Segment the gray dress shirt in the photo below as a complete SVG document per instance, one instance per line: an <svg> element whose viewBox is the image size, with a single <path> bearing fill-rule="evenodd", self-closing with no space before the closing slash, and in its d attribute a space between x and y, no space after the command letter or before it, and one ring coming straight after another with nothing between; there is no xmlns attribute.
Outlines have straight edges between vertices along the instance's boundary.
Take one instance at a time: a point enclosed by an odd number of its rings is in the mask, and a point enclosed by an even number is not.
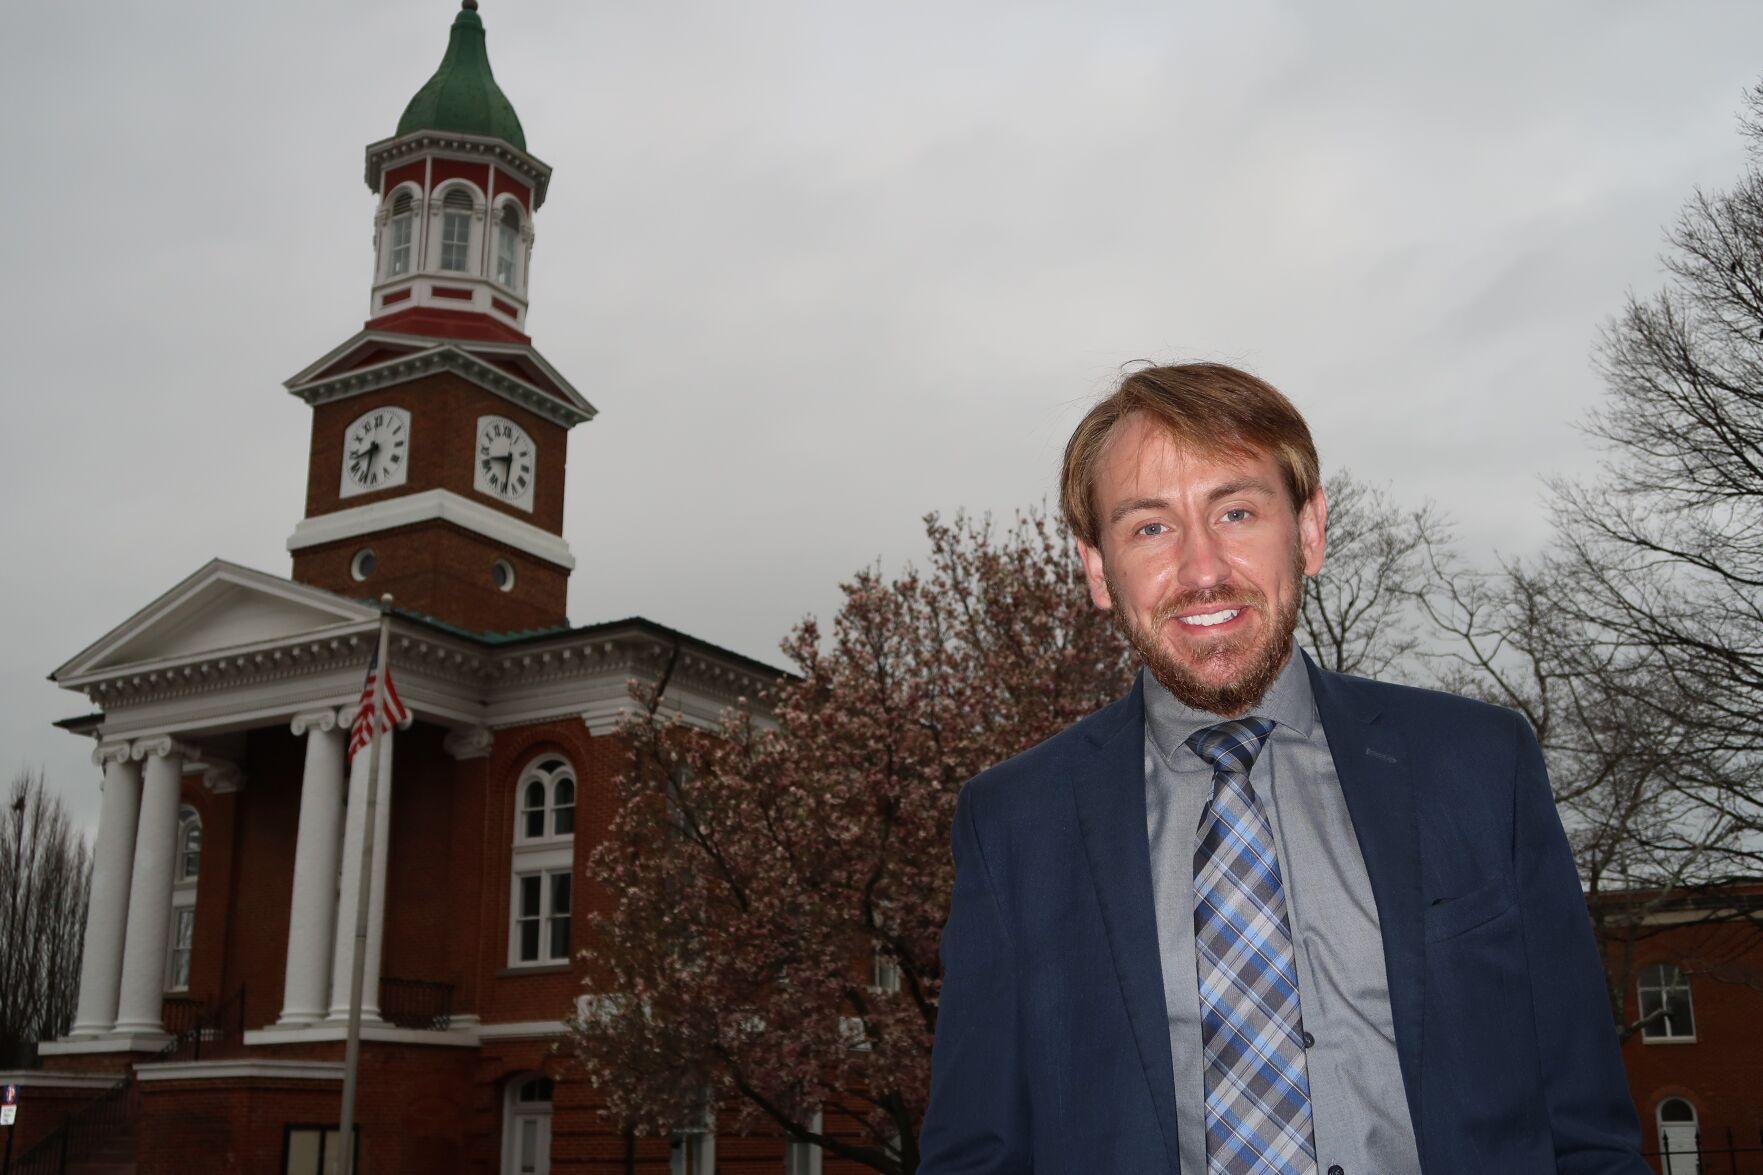
<svg viewBox="0 0 1763 1175"><path fill-rule="evenodd" d="M1347 1175L1407 1175L1420 1167L1397 1054L1378 911L1301 656L1295 644L1287 664L1262 702L1250 711L1277 723L1251 772L1251 781L1272 826L1295 945L1303 1025L1313 1039L1307 1058L1319 1171L1339 1168ZM1156 916L1175 1076L1175 1096L1183 1175L1206 1175L1203 1056L1193 925L1193 864L1195 832L1212 787L1212 769L1184 743L1192 732L1224 720L1180 703L1153 677L1145 673L1146 731L1144 754L1148 824Z"/></svg>

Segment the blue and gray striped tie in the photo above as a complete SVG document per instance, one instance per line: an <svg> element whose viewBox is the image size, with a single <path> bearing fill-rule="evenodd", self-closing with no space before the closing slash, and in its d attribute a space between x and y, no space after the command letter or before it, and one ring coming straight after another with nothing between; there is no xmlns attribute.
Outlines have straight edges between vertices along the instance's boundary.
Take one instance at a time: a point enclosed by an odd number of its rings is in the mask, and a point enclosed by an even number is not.
<svg viewBox="0 0 1763 1175"><path fill-rule="evenodd" d="M1213 791L1196 832L1194 863L1194 926L1204 1053L1206 1142L1209 1175L1248 1175L1262 1172L1309 1175L1317 1170L1295 956L1279 866L1270 826L1249 779L1250 770L1275 723L1253 716L1197 730L1186 744L1214 768Z"/></svg>

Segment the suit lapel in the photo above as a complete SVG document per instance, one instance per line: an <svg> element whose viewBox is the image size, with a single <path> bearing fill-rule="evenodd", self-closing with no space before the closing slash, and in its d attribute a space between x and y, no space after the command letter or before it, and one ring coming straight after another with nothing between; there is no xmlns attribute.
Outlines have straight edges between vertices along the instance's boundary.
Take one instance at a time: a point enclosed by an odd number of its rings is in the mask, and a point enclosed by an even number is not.
<svg viewBox="0 0 1763 1175"><path fill-rule="evenodd" d="M1167 1152L1170 1172L1178 1168L1173 1066L1152 887L1145 798L1144 751L1145 713L1142 676L1122 701L1112 722L1099 724L1073 771L1072 780L1082 837L1129 1019Z"/></svg>
<svg viewBox="0 0 1763 1175"><path fill-rule="evenodd" d="M1318 669L1306 654L1305 659L1319 713L1373 891L1380 922L1398 1055L1417 1143L1421 1132L1421 1063L1426 961L1425 957L1419 834L1415 796L1409 774L1409 755L1401 732L1346 678Z"/></svg>

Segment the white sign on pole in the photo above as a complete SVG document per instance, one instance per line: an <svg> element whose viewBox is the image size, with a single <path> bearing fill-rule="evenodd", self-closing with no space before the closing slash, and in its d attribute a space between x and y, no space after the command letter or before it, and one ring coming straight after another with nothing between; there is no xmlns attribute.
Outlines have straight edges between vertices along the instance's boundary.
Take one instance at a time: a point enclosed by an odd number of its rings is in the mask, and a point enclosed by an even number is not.
<svg viewBox="0 0 1763 1175"><path fill-rule="evenodd" d="M16 1104L0 1105L0 1126L10 1127L14 1125L18 1108Z"/></svg>

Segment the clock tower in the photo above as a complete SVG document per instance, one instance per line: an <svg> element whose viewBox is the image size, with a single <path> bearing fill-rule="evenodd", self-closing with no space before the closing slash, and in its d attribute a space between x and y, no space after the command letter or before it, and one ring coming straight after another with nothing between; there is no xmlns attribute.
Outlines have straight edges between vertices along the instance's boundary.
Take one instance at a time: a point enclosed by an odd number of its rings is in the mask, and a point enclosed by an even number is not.
<svg viewBox="0 0 1763 1175"><path fill-rule="evenodd" d="M535 217L546 197L551 169L528 151L520 120L492 74L477 0L463 0L438 70L408 103L393 135L367 146L365 179L376 200L368 319L360 331L285 383L313 412L305 515L289 539L294 579L355 597L393 592L400 606L477 634L564 626L567 578L574 561L561 533L568 432L596 411L538 352L525 332Z"/></svg>

